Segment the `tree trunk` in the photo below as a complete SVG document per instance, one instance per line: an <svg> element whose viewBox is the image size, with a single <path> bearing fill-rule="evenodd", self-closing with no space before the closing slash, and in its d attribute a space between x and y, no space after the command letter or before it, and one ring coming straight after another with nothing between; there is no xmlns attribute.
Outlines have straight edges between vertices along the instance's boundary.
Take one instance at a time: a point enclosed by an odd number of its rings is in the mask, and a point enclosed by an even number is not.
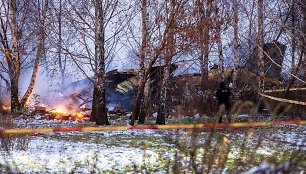
<svg viewBox="0 0 306 174"><path fill-rule="evenodd" d="M218 69L221 82L225 80L224 69L224 61L223 52L221 36L222 32L221 28L223 24L223 19L220 17L218 8L218 4L214 4L215 13L214 14L215 20L214 18L216 25L216 37L218 53L219 60L218 65Z"/></svg>
<svg viewBox="0 0 306 174"><path fill-rule="evenodd" d="M63 65L62 54L62 0L60 0L59 3L59 9L58 24L59 22L58 30L59 34L58 47L58 55L59 67L61 79L61 85L62 89L64 88L65 84L65 63L66 65L65 61Z"/></svg>
<svg viewBox="0 0 306 174"><path fill-rule="evenodd" d="M133 125L135 124L135 120L139 118L140 110L142 96L144 92L144 88L146 83L146 79L142 79L144 80L141 80L140 86L139 86L137 91L136 98L135 98L132 110L132 115L130 124Z"/></svg>
<svg viewBox="0 0 306 174"><path fill-rule="evenodd" d="M306 33L306 0L302 0L304 1L300 1L300 6L302 10L303 15L303 19L302 34L301 41L302 39L302 50L303 54L305 54L306 52L306 35L305 37ZM306 78L306 60L305 56L304 56L304 60L302 64L303 64L304 70L304 77L303 79L305 82Z"/></svg>
<svg viewBox="0 0 306 174"><path fill-rule="evenodd" d="M233 22L234 28L234 68L232 82L233 80L233 89L237 89L238 70L239 65L238 50L238 7L239 5L238 0L234 0L233 8L234 14L234 24Z"/></svg>
<svg viewBox="0 0 306 174"><path fill-rule="evenodd" d="M30 83L27 90L22 99L20 103L20 107L24 107L33 91L35 83L36 83L36 79L39 66L40 58L41 60L42 44L42 37L40 37L40 41L38 42L40 42L38 48L34 65L31 79Z"/></svg>
<svg viewBox="0 0 306 174"><path fill-rule="evenodd" d="M167 100L168 96L167 93L169 90L168 83L170 76L170 71L171 65L169 62L165 65L163 73L162 84L160 98L158 109L157 119L156 120L156 124L166 124L165 119L168 115L166 114L168 114L166 108L167 110L167 104L168 104Z"/></svg>
<svg viewBox="0 0 306 174"><path fill-rule="evenodd" d="M155 51L154 55L150 60L150 61L145 67L144 75L143 79L138 79L141 81L137 91L137 93L136 97L134 101L132 112L131 120L130 124L133 125L135 124L135 119L139 116L140 110L141 101L143 96L144 92L145 85L148 80L148 78L151 74L151 72L152 68L156 61L159 57L163 49L165 48L166 44L165 38L169 29L169 27L174 20L174 18L172 18L167 21L167 25L165 26L164 31L162 36L162 40L159 47L154 49Z"/></svg>
<svg viewBox="0 0 306 174"><path fill-rule="evenodd" d="M198 42L200 50L200 60L201 80L201 85L202 97L202 101L200 106L198 110L199 110L200 115L203 115L207 110L208 109L205 103L206 103L206 98L205 93L209 86L208 77L208 68L210 44L210 34L211 25L210 27L211 13L211 1L205 3L207 4L204 5L204 1L199 1L198 4L199 4L198 11L200 17L200 21L198 29L198 33L200 34L198 38ZM207 7L205 11L204 8L206 5Z"/></svg>
<svg viewBox="0 0 306 174"><path fill-rule="evenodd" d="M203 93L207 90L208 84L208 69L209 55L210 35L209 35L211 26L210 28L211 6L211 1L208 2L204 5L203 1L200 1L199 4L199 11L200 21L199 27L198 29L200 34L199 38L200 52L200 56L201 76L201 86ZM205 5L207 6L206 11L204 11L204 7Z"/></svg>
<svg viewBox="0 0 306 174"><path fill-rule="evenodd" d="M263 45L264 41L263 24L263 0L258 0L258 27L257 42L258 60L257 65L258 63L258 92L262 92L264 88L264 54ZM258 93L258 99L260 99L260 95Z"/></svg>
<svg viewBox="0 0 306 174"><path fill-rule="evenodd" d="M142 41L141 41L140 60L140 67L139 82L139 86L138 84L139 88L143 82L145 74L145 70L146 54L147 49L148 45L148 40L147 42L148 36L148 30L147 26L148 20L147 4L147 0L142 0L141 3L141 21L142 26L141 31L141 37ZM145 88L143 91L138 91L143 93L139 94L141 97L142 102L140 102L138 114L136 115L135 116L136 121L139 117L139 119L138 123L142 124L145 122L146 104L146 99L144 94L145 90Z"/></svg>
<svg viewBox="0 0 306 174"><path fill-rule="evenodd" d="M296 11L295 5L295 1L293 1L291 13L293 14L291 14L292 18L291 17L292 21L292 29L291 33L292 31L291 44L292 42L291 47L292 47L291 60L291 66L292 70L294 69L295 65L295 60L296 44L296 38L295 40L296 34L295 35L296 31L295 33L296 27L295 29L296 25L296 14L295 9Z"/></svg>
<svg viewBox="0 0 306 174"><path fill-rule="evenodd" d="M217 24L219 25L217 31L217 43L219 60L219 64L218 68L221 81L224 81L225 77L224 72L224 60L222 48L221 32L221 24Z"/></svg>
<svg viewBox="0 0 306 174"><path fill-rule="evenodd" d="M93 84L93 93L92 108L91 113L89 121L94 122L98 121L97 120L96 112L97 108L97 97L96 99L97 93L97 89L95 84Z"/></svg>
<svg viewBox="0 0 306 174"><path fill-rule="evenodd" d="M18 80L19 78L14 77L10 79L11 83L11 110L12 113L16 113L20 111L20 107L19 98Z"/></svg>
<svg viewBox="0 0 306 174"><path fill-rule="evenodd" d="M142 100L140 108L140 112L139 116L136 117L136 121L138 118L138 123L140 124L144 124L145 122L145 118L148 116L150 116L151 110L151 82L150 77L149 75L147 82L145 84L144 90L142 96Z"/></svg>
<svg viewBox="0 0 306 174"><path fill-rule="evenodd" d="M96 0L95 8L96 12L96 17L97 23L96 21L95 45L96 51L95 53L98 59L98 68L96 71L96 83L94 84L96 89L96 93L92 94L95 95L92 97L96 99L96 124L99 125L109 125L109 121L108 121L106 104L105 91L105 48L104 50L105 38L104 18L103 11L103 5L101 0Z"/></svg>
<svg viewBox="0 0 306 174"><path fill-rule="evenodd" d="M208 86L208 63L209 57L207 56L209 56L208 52L204 51L201 51L200 58L201 74L201 88L204 93L207 90Z"/></svg>
<svg viewBox="0 0 306 174"><path fill-rule="evenodd" d="M20 58L18 42L18 34L17 15L17 4L16 0L15 0L11 2L12 21L13 27L11 33L12 31L12 53L11 62L12 62L10 70L11 90L11 112L14 113L19 112L21 107L20 108L19 95L19 85L20 67Z"/></svg>
<svg viewBox="0 0 306 174"><path fill-rule="evenodd" d="M146 115L145 115L147 110L146 105L147 104L146 101L144 93L142 96L142 99L140 103L141 103L140 109L140 113L137 119L137 117L136 116L136 120L138 119L138 124L144 124L145 122ZM144 88L144 92L145 94L145 90Z"/></svg>
<svg viewBox="0 0 306 174"><path fill-rule="evenodd" d="M96 124L99 125L108 125L110 124L108 120L107 113L106 103L105 96L104 75L105 74L101 73L97 75L98 79L98 83L96 96L97 100L96 107Z"/></svg>
<svg viewBox="0 0 306 174"><path fill-rule="evenodd" d="M152 114L153 111L151 110L153 109L152 106L153 108L152 103L152 92L151 79L152 78L148 77L148 82L146 84L144 93L145 97L144 97L146 101L145 102L146 114L145 112L146 117L148 117L152 116L153 112Z"/></svg>
<svg viewBox="0 0 306 174"><path fill-rule="evenodd" d="M3 100L2 91L2 82L1 73L0 76L0 107L3 107L2 106L2 98ZM0 108L0 109L1 109L2 108Z"/></svg>
<svg viewBox="0 0 306 174"><path fill-rule="evenodd" d="M152 59L145 71L144 77L141 81L140 86L138 88L136 95L136 97L133 104L132 113L130 124L133 125L135 124L136 117L139 117L140 112L140 108L141 104L142 96L143 95L145 86L148 79L148 76L151 75L152 66L153 66L159 56L160 52L158 52ZM163 42L161 47L161 51L164 48L165 44L165 42Z"/></svg>
<svg viewBox="0 0 306 174"><path fill-rule="evenodd" d="M42 10L42 18L39 25L38 44L35 61L32 74L30 83L27 90L22 99L20 103L20 108L24 107L33 91L36 80L38 70L41 57L42 53L43 44L45 31L45 24L46 14L48 6L48 0L45 0L44 2L44 6Z"/></svg>
<svg viewBox="0 0 306 174"><path fill-rule="evenodd" d="M160 97L159 96L158 111L156 122L156 124L166 124L165 119L168 115L169 113L167 112L168 100L169 82L171 71L172 56L174 55L175 51L175 43L174 39L176 22L175 23L175 19L171 24L169 28L169 34L167 34L167 43L166 52L164 60L165 60L165 65L163 70L163 74ZM169 17L168 16L169 19L173 18L174 20L174 12L175 2L171 0L170 4Z"/></svg>

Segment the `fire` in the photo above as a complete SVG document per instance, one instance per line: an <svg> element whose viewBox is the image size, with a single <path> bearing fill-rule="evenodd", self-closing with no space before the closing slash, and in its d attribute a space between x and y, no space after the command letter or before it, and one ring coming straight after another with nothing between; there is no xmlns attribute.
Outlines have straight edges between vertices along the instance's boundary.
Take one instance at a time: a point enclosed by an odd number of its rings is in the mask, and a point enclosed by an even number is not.
<svg viewBox="0 0 306 174"><path fill-rule="evenodd" d="M69 110L71 109L64 107L66 106L57 106L55 109L51 110L48 111L52 114L51 117L51 118L55 119L66 120L75 120L79 122L80 122L84 121L85 117L85 115L83 115L83 114L79 112L74 110Z"/></svg>
<svg viewBox="0 0 306 174"><path fill-rule="evenodd" d="M67 115L68 113L66 109L62 107L59 107L54 110L52 110L49 112L59 115Z"/></svg>
<svg viewBox="0 0 306 174"><path fill-rule="evenodd" d="M73 117L74 115L77 119L81 119L85 116L83 114L79 113L73 113Z"/></svg>
<svg viewBox="0 0 306 174"><path fill-rule="evenodd" d="M11 109L11 107L7 105L3 105L2 108L3 110L7 111Z"/></svg>

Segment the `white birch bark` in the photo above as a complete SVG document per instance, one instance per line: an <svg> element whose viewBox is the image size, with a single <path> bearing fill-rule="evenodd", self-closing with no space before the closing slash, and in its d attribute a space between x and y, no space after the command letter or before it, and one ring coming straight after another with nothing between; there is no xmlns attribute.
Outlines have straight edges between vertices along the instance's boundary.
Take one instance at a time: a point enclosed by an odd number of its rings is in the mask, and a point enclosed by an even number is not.
<svg viewBox="0 0 306 174"><path fill-rule="evenodd" d="M263 25L264 21L263 16L263 0L258 0L258 25L257 42L258 60L258 92L259 92L263 91L264 87L264 49L263 51L264 40Z"/></svg>
<svg viewBox="0 0 306 174"><path fill-rule="evenodd" d="M234 0L233 5L234 17L233 21L234 35L234 41L233 39L234 45L234 51L233 49L234 55L234 62L233 79L233 89L237 89L238 70L239 65L238 50L238 20L239 22L238 15L238 11L239 5L238 0Z"/></svg>

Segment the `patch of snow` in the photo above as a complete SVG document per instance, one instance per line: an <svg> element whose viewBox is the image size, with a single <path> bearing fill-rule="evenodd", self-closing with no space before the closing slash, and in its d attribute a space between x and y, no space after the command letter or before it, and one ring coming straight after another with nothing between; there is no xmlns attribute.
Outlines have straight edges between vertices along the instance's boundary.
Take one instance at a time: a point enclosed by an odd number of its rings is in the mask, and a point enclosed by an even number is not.
<svg viewBox="0 0 306 174"><path fill-rule="evenodd" d="M82 173L89 173L94 170L98 170L99 173L105 170L120 169L130 166L134 164L137 166L141 166L143 162L143 157L144 151L136 148L118 147L107 147L102 144L91 144L76 142L57 141L40 138L35 138L29 142L28 149L24 150L13 151L10 153L11 157L5 156L9 161L10 166L18 166L17 170L22 173L69 173L73 172ZM150 150L146 150L145 153L146 165L153 165L158 164L157 162L158 155L154 152ZM5 164L4 159L0 159L0 164Z"/></svg>
<svg viewBox="0 0 306 174"><path fill-rule="evenodd" d="M195 119L200 119L200 114L199 113L195 115L194 116Z"/></svg>
<svg viewBox="0 0 306 174"><path fill-rule="evenodd" d="M249 117L249 115L247 114L241 114L237 116L239 117L237 118L242 117Z"/></svg>
<svg viewBox="0 0 306 174"><path fill-rule="evenodd" d="M42 118L40 115L36 115L35 114L34 119L38 120Z"/></svg>

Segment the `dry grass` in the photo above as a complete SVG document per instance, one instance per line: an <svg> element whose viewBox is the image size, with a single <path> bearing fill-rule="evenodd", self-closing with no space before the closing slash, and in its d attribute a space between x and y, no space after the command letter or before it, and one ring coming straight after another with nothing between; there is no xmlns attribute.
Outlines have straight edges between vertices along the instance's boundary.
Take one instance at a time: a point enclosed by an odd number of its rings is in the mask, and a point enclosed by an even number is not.
<svg viewBox="0 0 306 174"><path fill-rule="evenodd" d="M297 147L293 150L287 150L278 142L273 142L266 138L267 136L279 129L283 129L283 127L273 127L269 128L239 128L241 129L227 128L222 130L214 128L207 130L201 130L197 129L191 130L177 130L169 131L169 135L166 135L163 140L166 144L160 144L156 150L164 150L168 148L175 152L173 161L165 160L166 162L160 168L161 171L167 171L167 173L220 173L225 170L228 173L240 173L248 171L251 167L258 166L264 160L268 161L271 166L281 166L286 162L290 161L290 166L286 168L276 167L278 171L285 173L298 171L302 171L305 166L305 151ZM267 114L264 117L257 112L260 106L251 102L245 102L239 101L234 104L229 112L230 117L226 117L225 122L234 122L239 121L238 116L243 113L249 114L246 121L251 122L263 119L276 121L282 119L280 116L290 113L291 106L282 103L274 104L266 100L264 101ZM1 148L8 154L14 149L22 150L27 148L29 141L28 137L23 135L7 135L1 137ZM150 171L145 158L141 168L132 164L129 170L135 173L146 171ZM15 118L8 116L1 116L1 124L5 128L11 128L16 126L10 120ZM184 106L177 107L176 115L172 121L175 123L180 123L184 112ZM257 152L263 147L267 147L274 150L273 155L263 155ZM227 113L222 106L216 113L213 119L216 122L222 116ZM145 157L147 149L153 150L149 146L148 140L142 139L143 145L139 148L143 149L143 156ZM140 140L135 136L131 135L128 142L132 143L136 143ZM116 139L111 140L113 146L120 146L122 140ZM206 123L208 118L204 115L201 119L196 121L202 123ZM6 166L0 166L3 171L12 171ZM111 120L114 124L123 125L122 120L117 122ZM102 138L97 144L104 142ZM266 169L270 171L275 169ZM273 147L277 144L278 147ZM168 146L170 144L175 146Z"/></svg>

